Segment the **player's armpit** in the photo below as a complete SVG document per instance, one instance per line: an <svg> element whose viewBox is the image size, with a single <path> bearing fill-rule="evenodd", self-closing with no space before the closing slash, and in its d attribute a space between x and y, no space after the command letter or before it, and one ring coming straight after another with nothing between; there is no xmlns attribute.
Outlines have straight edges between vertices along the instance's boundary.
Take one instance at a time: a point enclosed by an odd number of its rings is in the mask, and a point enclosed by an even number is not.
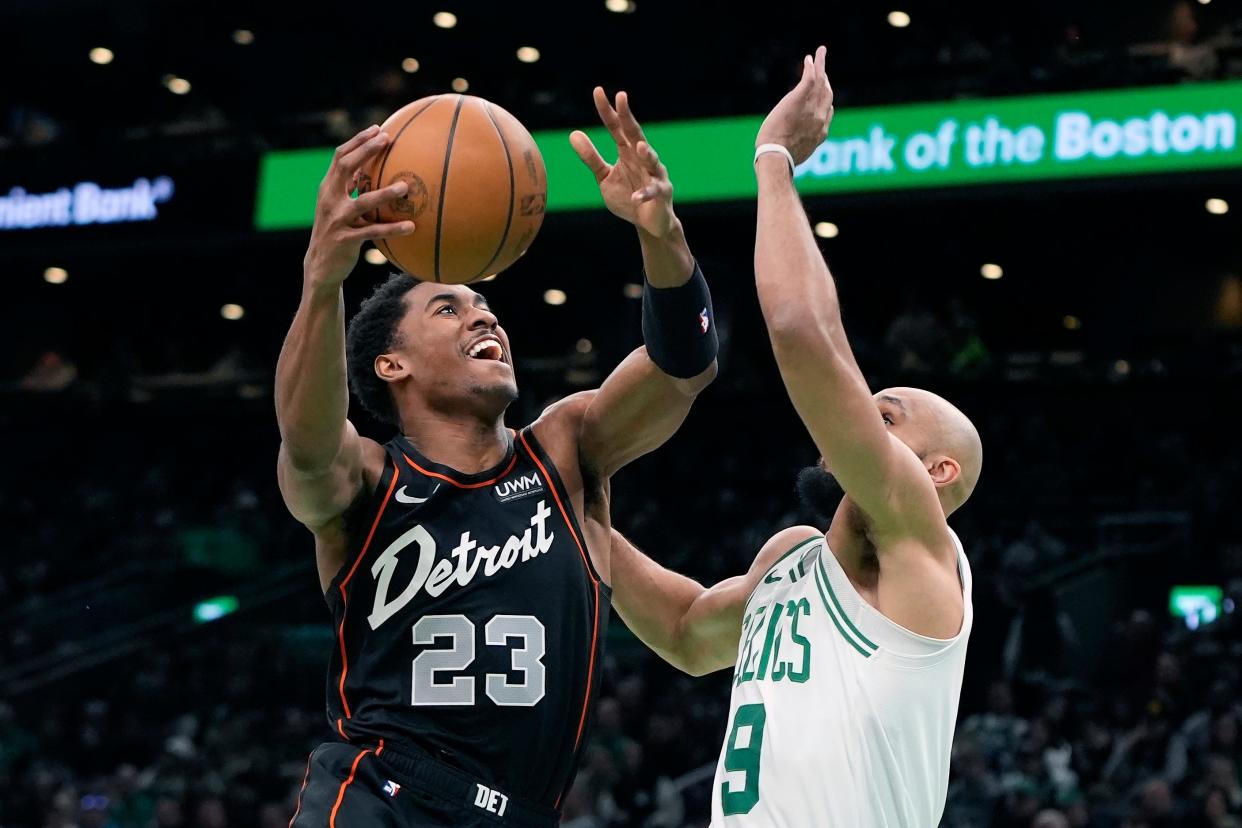
<svg viewBox="0 0 1242 828"><path fill-rule="evenodd" d="M280 447L277 470L279 487L285 503L292 516L313 532L317 532L342 516L365 488L369 479L378 480L386 457L383 447L374 441L360 436L350 421L346 421L341 446L334 461L325 469L314 471L301 470L292 461L284 445Z"/></svg>
<svg viewBox="0 0 1242 828"><path fill-rule="evenodd" d="M715 377L717 370L715 362L697 376L687 379L677 379L661 371L648 356L645 347L639 347L618 365L595 394L584 412L580 430L580 455L583 463L601 478L607 478L622 467L658 447L668 440L682 424L695 398Z"/></svg>

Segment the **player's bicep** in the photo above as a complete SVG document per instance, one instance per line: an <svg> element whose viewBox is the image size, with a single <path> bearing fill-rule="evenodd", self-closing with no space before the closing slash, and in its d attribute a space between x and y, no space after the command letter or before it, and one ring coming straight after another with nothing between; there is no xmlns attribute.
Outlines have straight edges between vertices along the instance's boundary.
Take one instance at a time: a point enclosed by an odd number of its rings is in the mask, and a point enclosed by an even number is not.
<svg viewBox="0 0 1242 828"><path fill-rule="evenodd" d="M277 470L279 487L285 503L293 517L314 531L340 518L356 500L366 484L366 469L368 462L382 467L384 449L374 441L360 436L350 421L345 422L345 432L337 456L329 466L320 470L301 469L293 463L284 445L280 447Z"/></svg>
<svg viewBox="0 0 1242 828"><path fill-rule="evenodd" d="M583 461L604 477L663 444L675 433L685 419L696 395L715 376L715 363L697 377L686 380L674 378L660 370L648 356L645 347L640 347L631 353L609 376L595 394L585 412L581 426L581 450Z"/></svg>
<svg viewBox="0 0 1242 828"><path fill-rule="evenodd" d="M782 377L794 406L820 452L828 469L855 503L867 514L878 517L889 514L894 508L895 495L907 482L912 470L902 456L888 431L883 416L851 354L834 347L817 349L780 344L775 338L773 343Z"/></svg>

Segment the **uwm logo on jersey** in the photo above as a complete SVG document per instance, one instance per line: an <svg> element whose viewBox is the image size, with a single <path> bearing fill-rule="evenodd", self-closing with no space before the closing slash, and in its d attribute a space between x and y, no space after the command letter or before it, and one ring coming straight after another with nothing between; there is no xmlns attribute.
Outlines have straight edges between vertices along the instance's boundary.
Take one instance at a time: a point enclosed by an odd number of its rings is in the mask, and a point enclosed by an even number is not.
<svg viewBox="0 0 1242 828"><path fill-rule="evenodd" d="M545 491L543 483L537 472L532 474L515 477L504 481L494 487L493 491L499 502L504 503L537 494L541 494Z"/></svg>

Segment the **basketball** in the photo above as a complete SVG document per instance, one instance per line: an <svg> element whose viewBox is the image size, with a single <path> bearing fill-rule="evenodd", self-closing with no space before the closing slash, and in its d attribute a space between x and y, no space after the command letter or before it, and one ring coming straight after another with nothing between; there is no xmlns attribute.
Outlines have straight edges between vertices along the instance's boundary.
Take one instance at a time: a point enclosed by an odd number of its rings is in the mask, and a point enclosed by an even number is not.
<svg viewBox="0 0 1242 828"><path fill-rule="evenodd" d="M406 196L379 210L378 222L415 221L416 230L410 235L376 240L377 247L393 265L420 280L463 285L504 271L528 248L540 228L545 210L547 185L543 158L529 131L506 110L477 96L446 94L418 99L395 112L381 126L392 142L359 176L359 193L406 181L410 187Z"/></svg>

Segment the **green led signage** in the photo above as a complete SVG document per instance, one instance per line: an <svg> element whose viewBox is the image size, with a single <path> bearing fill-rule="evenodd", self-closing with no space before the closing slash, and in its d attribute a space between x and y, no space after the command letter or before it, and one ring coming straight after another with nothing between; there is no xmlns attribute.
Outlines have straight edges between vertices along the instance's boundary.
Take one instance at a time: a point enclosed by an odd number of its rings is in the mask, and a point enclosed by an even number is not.
<svg viewBox="0 0 1242 828"><path fill-rule="evenodd" d="M944 102L842 110L836 114L828 140L797 170L798 187L804 195L1042 181L1082 177L1140 175L1242 167L1242 149L1238 144L1238 121L1242 119L1242 81L1234 81L1016 98ZM656 123L646 127L647 136L670 171L679 204L754 198L756 188L750 162L761 115L709 120ZM255 217L258 229L284 229L310 226L317 186L330 160L331 148L266 153L261 163ZM594 180L569 146L567 129L534 133L548 169L548 210L598 209L602 206ZM598 147L608 147L611 141L602 127L587 130Z"/></svg>

